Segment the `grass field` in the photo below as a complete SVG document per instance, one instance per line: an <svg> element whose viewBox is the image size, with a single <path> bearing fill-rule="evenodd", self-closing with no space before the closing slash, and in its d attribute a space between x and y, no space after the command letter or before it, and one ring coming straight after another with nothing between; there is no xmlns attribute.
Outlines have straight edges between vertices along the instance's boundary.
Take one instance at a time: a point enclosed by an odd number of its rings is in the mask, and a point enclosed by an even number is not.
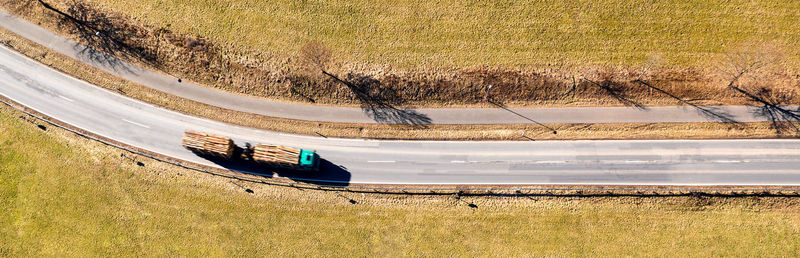
<svg viewBox="0 0 800 258"><path fill-rule="evenodd" d="M800 15L800 1L750 1L740 0L720 2L697 0L684 1L588 0L554 1L515 1L503 0L481 1L414 1L336 0L332 1L234 0L171 1L149 0L89 0L129 15L147 23L170 28L179 32L202 36L237 50L250 49L257 52L294 55L306 41L322 41L346 62L412 67L523 66L561 63L585 65L613 65L634 66L641 65L651 56L659 56L667 65L690 66L704 66L719 53L723 53L736 45L750 41L773 41L786 47L787 55L796 57L800 52L796 46L800 40L800 27L796 26Z"/></svg>
<svg viewBox="0 0 800 258"><path fill-rule="evenodd" d="M182 78L227 91L277 100L323 104L368 106L377 103L397 107L485 106L488 85L492 85L491 98L511 106L608 106L631 105L619 98L631 99L642 105L676 105L676 98L693 100L698 105L742 104L751 101L728 87L730 67L746 57L772 60L769 67L753 72L764 85L756 85L797 97L800 66L800 30L794 24L800 15L800 4L793 1L733 1L722 3L699 1L646 2L629 0L560 2L536 1L443 2L365 1L185 1L49 0L47 6L37 1L4 0L4 8L44 27L125 59ZM332 76L324 76L316 68L310 69L303 47L315 42L320 43L317 53L332 53L331 62L322 65ZM637 82L640 77L646 79L656 91ZM799 97L782 104L797 104Z"/></svg>
<svg viewBox="0 0 800 258"><path fill-rule="evenodd" d="M517 256L526 255L551 256L567 254L589 256L797 256L800 252L800 198L717 198L695 197L607 198L533 198L465 197L460 202L451 197L410 197L312 191L239 182L172 167L139 157L133 157L144 166L120 157L120 151L50 128L45 131L17 118L8 108L0 107L0 256L210 256L398 256L402 254L416 256ZM477 208L467 207L472 202Z"/></svg>

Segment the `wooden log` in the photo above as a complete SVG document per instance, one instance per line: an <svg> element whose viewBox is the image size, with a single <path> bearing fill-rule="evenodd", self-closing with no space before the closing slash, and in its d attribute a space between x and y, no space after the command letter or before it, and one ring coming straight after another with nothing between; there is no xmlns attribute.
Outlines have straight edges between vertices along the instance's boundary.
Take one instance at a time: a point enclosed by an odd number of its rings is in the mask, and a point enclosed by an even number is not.
<svg viewBox="0 0 800 258"><path fill-rule="evenodd" d="M253 154L253 160L259 163L275 166L293 168L297 166L299 161L300 150L296 148L286 147L287 146L273 145L259 144L255 146Z"/></svg>
<svg viewBox="0 0 800 258"><path fill-rule="evenodd" d="M219 157L227 159L230 159L234 151L234 142L228 137L209 134L188 130L186 130L182 139L182 145L186 148L190 150L201 154Z"/></svg>

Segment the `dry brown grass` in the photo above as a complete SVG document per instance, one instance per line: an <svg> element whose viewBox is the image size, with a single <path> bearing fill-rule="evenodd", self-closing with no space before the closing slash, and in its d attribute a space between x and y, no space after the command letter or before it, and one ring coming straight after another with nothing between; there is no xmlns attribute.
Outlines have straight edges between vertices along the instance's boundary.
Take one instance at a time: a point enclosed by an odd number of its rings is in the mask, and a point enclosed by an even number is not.
<svg viewBox="0 0 800 258"><path fill-rule="evenodd" d="M521 67L482 64L463 66L416 66L400 69L381 63L367 64L333 60L328 71L347 81L354 83L375 93L375 98L390 99L398 106L486 106L483 102L487 86L492 85L491 99L513 106L562 106L631 105L630 100L642 105L675 105L679 99L696 99L695 104L742 104L748 102L745 98L726 88L726 79L714 66L714 61L723 62L723 57L702 56L712 61L701 66L687 65L651 66L646 76L651 85L668 92L671 96L634 82L647 64L638 63L634 65L588 62L563 62L556 65ZM123 49L115 52L127 60L227 91L281 100L347 105L360 105L363 99L350 88L331 78L307 73L301 60L305 59L301 49L299 54L275 53L244 48L237 42L230 42L205 31L198 36L186 29L187 24L162 25L171 23L167 20L154 23L146 17L142 19L130 19L128 15L138 12L133 5L107 0L90 1L50 0L52 6L76 17L88 24L96 24L109 32L103 34L114 40L95 40L92 29L83 28L34 3L23 8L15 8L11 3L19 0L6 0L8 9L45 27L101 49ZM771 74L768 80L782 83L774 87L796 86L799 80L793 73L781 70ZM226 8L207 10L212 17L217 11L223 20L230 20ZM255 27L235 33L250 35L250 31L264 31L269 36L271 31ZM169 6L151 9L156 17L169 18L158 11L162 8L171 9L173 3ZM491 49L480 48L481 54L464 51L463 56L480 56ZM709 47L699 47L696 53L687 55L704 55ZM192 3L185 12L200 8L201 3ZM584 53L565 51L566 59L580 58L568 55ZM320 49L327 48L321 41L313 41ZM114 6L119 13L98 4ZM656 42L661 42L660 35L651 35ZM204 1L202 3L214 6L220 3ZM730 45L735 45L746 40L738 39ZM435 45L445 38L430 42ZM627 46L635 49L642 44ZM756 37L755 42L767 41ZM619 35L605 35L614 39ZM285 35L271 35L277 39ZM296 46L304 42L293 41ZM349 19L346 13L341 19ZM213 28L213 23L204 25ZM683 19L693 19L688 15ZM204 13L191 13L196 16Z"/></svg>
<svg viewBox="0 0 800 258"><path fill-rule="evenodd" d="M275 118L224 109L166 94L116 77L46 49L5 30L0 29L0 38L16 50L42 63L106 89L123 93L127 96L187 114L224 122L268 130L308 135L315 135L319 133L328 137L390 139L463 140L530 140L520 136L524 130L526 136L536 140L579 139L692 139L715 138L772 138L778 136L768 123L753 123L741 124L737 126L717 123L601 124L550 124L543 126L530 124L500 125L431 125L423 127L396 125L324 123ZM552 134L551 128L557 129L558 134Z"/></svg>

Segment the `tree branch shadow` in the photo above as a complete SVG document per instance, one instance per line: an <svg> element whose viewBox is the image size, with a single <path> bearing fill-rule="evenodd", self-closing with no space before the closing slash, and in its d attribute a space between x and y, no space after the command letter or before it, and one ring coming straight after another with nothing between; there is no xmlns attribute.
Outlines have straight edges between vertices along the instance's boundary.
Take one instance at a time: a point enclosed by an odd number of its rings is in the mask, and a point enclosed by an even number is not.
<svg viewBox="0 0 800 258"><path fill-rule="evenodd" d="M554 128L540 122L532 119L528 117L510 109L507 107L501 102L494 100L490 98L487 98L487 102L488 102L502 109L522 118L536 124L549 130L553 132L553 134L557 134L557 130Z"/></svg>
<svg viewBox="0 0 800 258"><path fill-rule="evenodd" d="M642 110L647 110L648 108L639 102L634 100L634 96L630 96L630 95L626 90L625 92L624 86L619 83L609 79L604 79L598 82L585 78L583 79L591 84L596 86L604 91L608 95L612 97L626 106L632 106Z"/></svg>
<svg viewBox="0 0 800 258"><path fill-rule="evenodd" d="M653 85L641 79L638 79L634 81L643 85L658 92L668 96L676 100L681 104L690 106L694 108L704 116L715 121L726 123L734 125L739 125L740 122L736 121L733 116L722 108L718 107L701 106L694 103L699 99L686 99L682 98L664 90Z"/></svg>
<svg viewBox="0 0 800 258"><path fill-rule="evenodd" d="M299 91L293 86L292 85L289 89L290 91L293 95L297 95L301 97L307 101L311 103L316 103L315 99L310 96Z"/></svg>
<svg viewBox="0 0 800 258"><path fill-rule="evenodd" d="M101 63L116 70L122 69L128 72L133 72L117 56L128 58L151 64L157 65L157 58L155 54L145 48L127 42L140 33L136 28L126 27L123 22L117 22L117 18L108 15L91 8L86 4L80 1L69 2L67 11L60 10L41 0L37 0L43 7L60 15L60 26L67 28L69 32L78 36L88 47L80 49L80 53L88 59Z"/></svg>
<svg viewBox="0 0 800 258"><path fill-rule="evenodd" d="M338 77L323 70L322 73L347 86L348 88L360 102L362 110L371 118L379 123L388 124L411 125L409 126L424 128L433 122L427 115L420 113L413 109L403 108L396 107L403 104L404 100L396 90L388 87L381 87L380 81L368 76L348 75L348 80L343 80Z"/></svg>
<svg viewBox="0 0 800 258"><path fill-rule="evenodd" d="M766 66L772 62L767 56L762 55L754 57L747 55L740 55L735 58L730 58L733 69L728 72L732 78L728 84L727 87L745 96L750 103L748 105L755 108L752 112L754 116L766 118L770 123L771 127L779 136L791 133L796 137L800 137L800 108L795 105L794 111L788 103L796 103L796 95L785 91L776 91L764 85L754 86L743 86L737 85L747 74ZM753 77L750 83L754 83L760 80Z"/></svg>
<svg viewBox="0 0 800 258"><path fill-rule="evenodd" d="M731 84L728 86L736 91L745 95L756 109L752 111L754 115L768 119L772 128L779 135L794 134L795 137L800 137L800 126L797 125L800 123L800 106L795 109L791 109L787 103L791 103L796 99L793 95L783 92L774 91L766 87L758 87L754 93L736 85Z"/></svg>

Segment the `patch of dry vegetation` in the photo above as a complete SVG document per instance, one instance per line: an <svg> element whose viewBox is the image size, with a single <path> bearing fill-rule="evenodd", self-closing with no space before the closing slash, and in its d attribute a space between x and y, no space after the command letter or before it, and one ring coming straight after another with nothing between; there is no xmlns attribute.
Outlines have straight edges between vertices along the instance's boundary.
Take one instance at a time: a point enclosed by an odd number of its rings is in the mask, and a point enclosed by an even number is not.
<svg viewBox="0 0 800 258"><path fill-rule="evenodd" d="M541 103L579 105L598 104L644 106L653 104L684 105L696 106L727 103L765 106L765 116L778 118L796 118L796 110L789 114L780 108L784 105L798 104L798 80L780 71L784 64L780 49L769 45L745 45L728 54L716 69L720 73L718 86L711 87L700 71L658 70L659 58L653 56L644 69L621 69L605 68L594 70L582 77L571 77L561 74L560 88L549 87L555 80L544 79L541 74L490 68L458 71L461 75L452 78L465 77L483 81L479 85L495 85L490 92L485 88L449 93L470 96L476 103L487 98L490 107L526 104L504 96L538 99ZM703 123L669 124L562 124L540 125L427 125L397 126L364 124L322 123L275 118L227 110L172 96L118 78L51 51L0 28L0 34L5 44L43 63L99 86L151 103L188 114L225 122L269 130L330 137L395 139L466 140L627 139L724 138L767 138L800 134L794 119L794 123L786 123L776 120L772 123L725 124ZM182 38L184 42L171 47L188 47L188 51L205 51L202 46L211 46L195 38L178 35L163 29L152 31L131 23L117 14L100 12L81 2L71 2L63 8L54 3L53 9L66 8L67 12L81 14L79 20L96 21L89 24L62 25L60 29L69 29L75 35L91 34L87 43L106 48L143 65L162 65L160 56L173 50L164 50L161 43L155 44L155 49L144 47L150 34L157 33L157 37ZM301 83L289 88L290 93L312 102L316 99L295 86L309 88L320 87L314 82L320 80L335 81L338 89L345 89L367 110L392 109L410 103L402 95L433 96L422 92L406 93L417 86L400 86L396 89L385 88L380 80L349 74L341 78L327 72L331 63L331 50L319 42L310 42L301 49L296 73L290 80ZM748 69L746 79L739 82L758 85L745 87L761 95L768 94L769 103L753 98L754 94L744 94L726 83L755 58L765 62L756 69ZM45 17L54 12L31 0L25 5L14 4L19 12ZM114 28L103 32L113 36L98 41L91 32L98 26ZM392 81L392 85L415 84L399 76L390 76L383 79ZM448 91L459 87L434 89L439 81L427 83L432 91ZM126 33L139 36L121 38L117 36ZM602 96L590 101L583 96ZM236 66L243 69L250 69L258 66ZM187 52L188 56L197 57L203 55ZM712 95L717 96L712 98L692 98ZM536 89L519 88L519 84ZM559 134L549 134L554 128Z"/></svg>
<svg viewBox="0 0 800 258"><path fill-rule="evenodd" d="M583 139L693 139L716 138L773 138L778 136L769 123L747 123L733 124L711 123L667 123L649 124L645 123L627 124L547 124L543 125L527 124L503 125L437 125L415 126L368 124L322 123L269 117L224 109L166 94L119 78L51 51L5 30L0 28L0 37L6 45L42 63L98 86L150 103L187 114L224 122L267 130L318 136L352 138L397 139L455 140L532 140ZM559 134L551 134L554 128ZM523 131L528 138L522 136Z"/></svg>
<svg viewBox="0 0 800 258"><path fill-rule="evenodd" d="M16 118L18 114L5 107L0 107L0 187L0 256L174 256L285 255L300 256L398 256L402 255L503 256L546 255L620 256L629 255L666 256L797 256L800 233L800 199L788 197L742 197L738 198L690 197L555 198L551 197L423 197L326 192L241 182L178 168L140 157L123 158L120 151L53 128L42 129Z"/></svg>
<svg viewBox="0 0 800 258"><path fill-rule="evenodd" d="M800 7L791 1L780 1L774 5L757 2L731 2L712 7L703 1L652 4L625 0L598 3L594 1L576 2L571 6L558 2L494 2L484 3L440 2L423 4L406 2L340 1L309 2L227 1L212 0L184 2L140 1L133 5L126 1L104 0L85 1L49 0L50 10L36 1L6 0L8 9L41 25L132 61L227 91L276 99L329 104L364 105L363 92L370 92L372 97L392 100L394 106L489 106L484 101L491 84L490 98L512 106L613 105L675 105L675 97L695 100L699 104L745 104L748 100L725 87L726 81L714 66L731 48L744 42L772 42L788 57L771 79L780 87L797 86L797 47L781 47L796 42L800 34L792 22ZM329 76L308 73L309 57L303 46L313 46L322 51ZM635 82L652 56L660 56L661 66L650 67L647 77L652 85L670 94L654 91Z"/></svg>

